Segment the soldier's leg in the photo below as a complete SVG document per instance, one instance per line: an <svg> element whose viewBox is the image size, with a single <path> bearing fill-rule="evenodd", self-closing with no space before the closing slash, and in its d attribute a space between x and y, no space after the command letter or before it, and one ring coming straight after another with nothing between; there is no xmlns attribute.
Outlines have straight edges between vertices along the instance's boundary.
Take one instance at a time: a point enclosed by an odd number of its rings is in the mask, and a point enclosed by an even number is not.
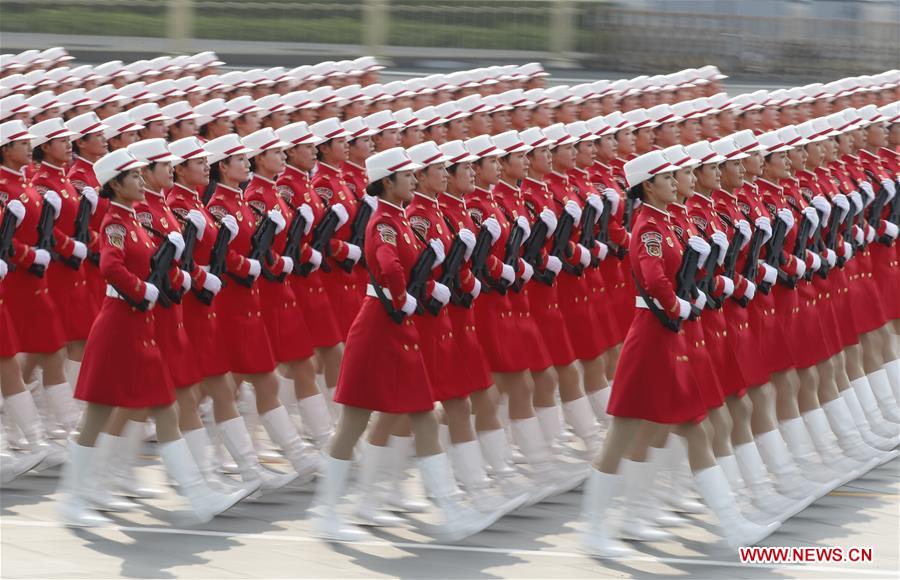
<svg viewBox="0 0 900 580"><path fill-rule="evenodd" d="M798 407L801 413L814 409L819 407L818 394L819 378L816 366L812 366L802 369L798 369L797 373L799 378ZM792 419L796 417L780 417L781 420Z"/></svg>
<svg viewBox="0 0 900 580"><path fill-rule="evenodd" d="M326 399L319 391L316 381L315 367L312 358L288 362L285 366L289 377L293 379L295 395L300 416L306 431L313 440L317 448L322 448L333 433L333 426Z"/></svg>
<svg viewBox="0 0 900 580"><path fill-rule="evenodd" d="M372 411L355 407L342 406L340 417L335 434L331 441L328 453L332 458L348 461L352 459L354 447L366 430Z"/></svg>

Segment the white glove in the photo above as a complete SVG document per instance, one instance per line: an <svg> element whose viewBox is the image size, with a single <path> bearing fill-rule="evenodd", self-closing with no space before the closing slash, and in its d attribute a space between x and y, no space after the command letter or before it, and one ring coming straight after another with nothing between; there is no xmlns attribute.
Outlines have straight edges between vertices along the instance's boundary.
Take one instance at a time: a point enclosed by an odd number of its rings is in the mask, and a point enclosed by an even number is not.
<svg viewBox="0 0 900 580"><path fill-rule="evenodd" d="M177 261L181 259L183 252L185 248L185 243L182 234L178 232L170 232L166 237L169 242L175 246L175 254L174 259Z"/></svg>
<svg viewBox="0 0 900 580"><path fill-rule="evenodd" d="M231 215L225 215L221 220L221 225L225 227L229 230L230 235L229 244L237 238L239 230L237 222L235 218Z"/></svg>
<svg viewBox="0 0 900 580"><path fill-rule="evenodd" d="M728 247L728 239L724 232L717 230L711 236L711 241L718 246L720 251L717 262L720 267L724 262L725 255Z"/></svg>
<svg viewBox="0 0 900 580"><path fill-rule="evenodd" d="M836 264L837 256L834 250L826 249L826 261L829 267L829 268L833 268Z"/></svg>
<svg viewBox="0 0 900 580"><path fill-rule="evenodd" d="M186 271L182 270L182 291L187 293L190 289L192 284L190 273Z"/></svg>
<svg viewBox="0 0 900 580"><path fill-rule="evenodd" d="M0 260L0 279L1 279L5 278L8 272L8 267L7 263L3 260Z"/></svg>
<svg viewBox="0 0 900 580"><path fill-rule="evenodd" d="M87 186L83 188L81 193L84 198L86 198L91 205L91 214L94 214L97 208L98 200L98 195L96 191L93 187Z"/></svg>
<svg viewBox="0 0 900 580"><path fill-rule="evenodd" d="M259 261L251 259L248 259L249 265L249 271L248 273L250 277L254 278L258 277L261 272L261 266Z"/></svg>
<svg viewBox="0 0 900 580"><path fill-rule="evenodd" d="M197 239L202 240L207 222L204 215L199 210L193 209L187 213L186 218L187 221L194 225L197 232Z"/></svg>
<svg viewBox="0 0 900 580"><path fill-rule="evenodd" d="M7 206L7 210L16 217L17 222L17 226L21 223L25 215L26 211L25 206L18 199L14 199L9 202Z"/></svg>
<svg viewBox="0 0 900 580"><path fill-rule="evenodd" d="M276 235L282 232L286 226L286 221L284 217L281 212L274 209L267 211L267 217L276 224Z"/></svg>
<svg viewBox="0 0 900 580"><path fill-rule="evenodd" d="M898 226L892 222L888 221L885 221L885 234L893 240L898 237Z"/></svg>
<svg viewBox="0 0 900 580"><path fill-rule="evenodd" d="M350 243L346 243L348 254L347 258L354 263L358 262L361 256L361 248L354 244Z"/></svg>
<svg viewBox="0 0 900 580"><path fill-rule="evenodd" d="M867 205L873 200L875 195L874 190L872 184L866 181L860 182L860 188L867 197L866 204Z"/></svg>
<svg viewBox="0 0 900 580"><path fill-rule="evenodd" d="M287 256L281 256L282 263L283 265L282 270L285 274L289 274L293 272L294 264L293 259Z"/></svg>
<svg viewBox="0 0 900 580"><path fill-rule="evenodd" d="M406 292L406 299L404 303L401 308L401 312L402 312L407 316L412 316L416 311L418 304L416 298L410 294Z"/></svg>
<svg viewBox="0 0 900 580"><path fill-rule="evenodd" d="M564 210L567 213L571 216L576 224L580 222L581 216L581 209L577 203L572 200L570 200L565 203Z"/></svg>
<svg viewBox="0 0 900 580"><path fill-rule="evenodd" d="M698 297L694 300L693 305L700 310L704 309L707 302L707 295L703 292L698 290Z"/></svg>
<svg viewBox="0 0 900 580"><path fill-rule="evenodd" d="M204 289L210 292L214 295L218 294L221 289L222 285L221 279L217 276L211 273L207 270L203 285L203 289Z"/></svg>
<svg viewBox="0 0 900 580"><path fill-rule="evenodd" d="M431 297L439 302L441 306L445 306L449 302L450 296L450 292L449 288L445 285L438 282L434 282L434 287L431 294Z"/></svg>
<svg viewBox="0 0 900 580"><path fill-rule="evenodd" d="M859 214L862 210L863 206L862 197L858 191L854 191L850 193L850 199L853 201L855 210L854 215Z"/></svg>
<svg viewBox="0 0 900 580"><path fill-rule="evenodd" d="M843 241L844 252L844 256L845 260L851 259L854 253L853 246L850 242Z"/></svg>
<svg viewBox="0 0 900 580"><path fill-rule="evenodd" d="M801 213L811 222L812 226L810 233L810 238L818 227L819 223L819 217L817 212L815 208L811 207L805 207Z"/></svg>
<svg viewBox="0 0 900 580"><path fill-rule="evenodd" d="M887 199L888 202L894 198L896 194L896 186L894 182L889 179L885 179L882 183L883 187L887 190L888 194Z"/></svg>
<svg viewBox="0 0 900 580"><path fill-rule="evenodd" d="M529 282L534 273L534 270L531 264L520 259L520 263L522 264L523 268L523 272L521 278L523 280L523 284Z"/></svg>
<svg viewBox="0 0 900 580"><path fill-rule="evenodd" d="M596 241L595 243L598 250L598 260L601 262L605 260L608 255L609 249L608 245L600 241Z"/></svg>
<svg viewBox="0 0 900 580"><path fill-rule="evenodd" d="M519 228L523 230L524 233L523 238L523 243L530 235L530 226L527 219L523 216L516 217L516 224Z"/></svg>
<svg viewBox="0 0 900 580"><path fill-rule="evenodd" d="M457 235L461 242L465 245L466 249L464 260L468 261L470 259L476 243L476 236L472 231L466 228L461 228Z"/></svg>
<svg viewBox="0 0 900 580"><path fill-rule="evenodd" d="M849 201L847 197L843 194L838 194L833 197L833 202L841 211L841 222L845 218L849 211Z"/></svg>
<svg viewBox="0 0 900 580"><path fill-rule="evenodd" d="M73 250L72 255L79 260L84 260L87 255L87 248L84 243L77 241L73 241Z"/></svg>
<svg viewBox="0 0 900 580"><path fill-rule="evenodd" d="M34 249L35 254L34 263L35 264L45 267L49 265L51 257L50 253L44 249Z"/></svg>
<svg viewBox="0 0 900 580"><path fill-rule="evenodd" d="M500 278L508 284L510 285L514 283L515 279L515 271L512 266L510 266L507 264L503 264L501 273Z"/></svg>
<svg viewBox="0 0 900 580"><path fill-rule="evenodd" d="M548 239L552 236L556 229L558 221L556 216L553 211L548 208L544 208L541 212L539 218L543 222L547 225L547 231L546 238Z"/></svg>
<svg viewBox="0 0 900 580"><path fill-rule="evenodd" d="M595 194L589 194L586 199L587 203L591 205L595 209L596 215L596 219L598 219L603 210L603 201L601 197Z"/></svg>
<svg viewBox="0 0 900 580"><path fill-rule="evenodd" d="M368 194L364 194L361 199L365 203L371 208L373 212L377 209L378 203L378 198L374 196Z"/></svg>
<svg viewBox="0 0 900 580"><path fill-rule="evenodd" d="M756 219L754 223L757 229L760 229L766 233L763 240L764 245L772 236L772 230L771 223L768 217L762 216Z"/></svg>
<svg viewBox="0 0 900 580"><path fill-rule="evenodd" d="M547 261L546 270L551 271L554 275L558 275L562 268L562 261L558 257L554 256L548 256Z"/></svg>
<svg viewBox="0 0 900 580"><path fill-rule="evenodd" d="M814 272L819 270L821 266L821 260L820 256L816 253L809 250L807 250L808 255L811 257L812 261L811 269Z"/></svg>
<svg viewBox="0 0 900 580"><path fill-rule="evenodd" d="M726 298L730 297L733 293L735 287L733 279L726 276L719 276L723 283L724 288L723 293L723 297Z"/></svg>
<svg viewBox="0 0 900 580"><path fill-rule="evenodd" d="M58 219L61 211L61 199L59 195L55 190L49 190L45 192L43 197L46 203L49 203L54 210L54 219Z"/></svg>
<svg viewBox="0 0 900 580"><path fill-rule="evenodd" d="M749 280L747 280L748 286L743 296L748 300L752 300L755 296L756 288L757 288L756 284Z"/></svg>
<svg viewBox="0 0 900 580"><path fill-rule="evenodd" d="M482 287L482 283L478 278L474 278L474 285L470 295L474 301L480 294Z"/></svg>
<svg viewBox="0 0 900 580"><path fill-rule="evenodd" d="M440 240L436 239L432 239L428 241L428 245L431 247L435 254L435 260L432 268L436 268L442 264L445 258L445 252L443 244Z"/></svg>
<svg viewBox="0 0 900 580"><path fill-rule="evenodd" d="M145 290L144 299L148 301L151 306L157 301L159 296L159 292L158 288L154 285L150 283L145 283Z"/></svg>
<svg viewBox="0 0 900 580"><path fill-rule="evenodd" d="M311 207L305 203L298 208L299 215L305 220L305 226L303 234L306 235L309 233L312 228L314 220L314 214Z"/></svg>
<svg viewBox="0 0 900 580"><path fill-rule="evenodd" d="M866 243L871 243L874 239L876 231L875 230L872 226L867 224L866 227Z"/></svg>
<svg viewBox="0 0 900 580"><path fill-rule="evenodd" d="M498 241L500 237L501 233L501 228L499 223L493 216L483 221L483 225L487 230L490 234L492 238L492 245Z"/></svg>
<svg viewBox="0 0 900 580"><path fill-rule="evenodd" d="M312 265L311 271L317 270L321 265L322 260L322 256L321 252L315 249L312 249L310 258L308 263Z"/></svg>
<svg viewBox="0 0 900 580"><path fill-rule="evenodd" d="M777 211L777 218L783 222L787 226L787 230L790 231L793 227L795 222L794 217L792 213L789 209L783 208Z"/></svg>
<svg viewBox="0 0 900 580"><path fill-rule="evenodd" d="M758 261L761 268L762 267L764 272L763 277L763 281L768 284L771 285L775 283L777 279L777 269L773 267L762 261Z"/></svg>
<svg viewBox="0 0 900 580"><path fill-rule="evenodd" d="M749 243L751 236L751 229L750 225L747 221L742 219L737 221L735 225L742 234L743 240L741 247L742 249Z"/></svg>
<svg viewBox="0 0 900 580"><path fill-rule="evenodd" d="M581 244L577 244L580 251L579 262L582 267L587 267L590 263L591 259L590 250Z"/></svg>
<svg viewBox="0 0 900 580"><path fill-rule="evenodd" d="M676 297L679 307L679 318L684 320L688 319L690 315L692 310L691 303L681 298Z"/></svg>
<svg viewBox="0 0 900 580"><path fill-rule="evenodd" d="M611 205L611 214L616 214L618 206L620 201L620 197L617 191L611 188L606 188L602 193L605 198Z"/></svg>
<svg viewBox="0 0 900 580"><path fill-rule="evenodd" d="M340 228L348 221L349 217L348 213L345 207L341 203L337 203L330 206L330 210L338 216L339 221L337 225L336 230Z"/></svg>
<svg viewBox="0 0 900 580"><path fill-rule="evenodd" d="M691 236L688 241L688 245L697 252L699 253L699 264L705 264L711 250L710 245L702 238L698 236Z"/></svg>
<svg viewBox="0 0 900 580"><path fill-rule="evenodd" d="M827 222L830 216L832 208L831 205L826 198L820 195L816 195L811 201L811 205L822 214L822 220Z"/></svg>

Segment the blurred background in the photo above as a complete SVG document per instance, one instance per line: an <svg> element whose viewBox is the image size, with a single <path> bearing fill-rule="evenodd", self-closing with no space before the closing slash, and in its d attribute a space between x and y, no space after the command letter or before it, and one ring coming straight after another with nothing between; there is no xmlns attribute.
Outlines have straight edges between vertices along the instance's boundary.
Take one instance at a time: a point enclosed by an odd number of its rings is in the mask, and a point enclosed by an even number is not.
<svg viewBox="0 0 900 580"><path fill-rule="evenodd" d="M824 80L854 74L875 73L900 66L900 0L315 0L247 1L211 0L3 0L0 15L3 53L62 45L81 61L132 60L161 54L215 50L229 65L246 66L309 64L370 54L381 57L400 72L468 68L472 65L540 61L549 69L577 77L605 73L607 78L715 64L734 79L775 81L805 79Z"/></svg>

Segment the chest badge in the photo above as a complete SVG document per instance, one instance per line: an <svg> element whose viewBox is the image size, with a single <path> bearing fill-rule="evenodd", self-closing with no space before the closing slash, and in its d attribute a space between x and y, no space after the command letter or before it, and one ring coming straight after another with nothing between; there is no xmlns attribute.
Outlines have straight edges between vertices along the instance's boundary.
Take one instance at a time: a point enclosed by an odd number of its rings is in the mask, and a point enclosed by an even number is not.
<svg viewBox="0 0 900 580"><path fill-rule="evenodd" d="M672 239L672 238L667 236L666 238L666 242L669 247L674 247L674 243Z"/></svg>

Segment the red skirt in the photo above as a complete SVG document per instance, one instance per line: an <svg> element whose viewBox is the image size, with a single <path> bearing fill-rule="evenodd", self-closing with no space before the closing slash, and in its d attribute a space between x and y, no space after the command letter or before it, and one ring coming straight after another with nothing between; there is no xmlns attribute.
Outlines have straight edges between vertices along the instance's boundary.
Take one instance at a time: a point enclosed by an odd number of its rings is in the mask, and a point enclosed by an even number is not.
<svg viewBox="0 0 900 580"><path fill-rule="evenodd" d="M242 286L232 279L216 298L217 308L218 329L222 336L225 356L231 372L242 374L259 374L273 371L277 367L273 350L263 317L258 282L251 288Z"/></svg>
<svg viewBox="0 0 900 580"><path fill-rule="evenodd" d="M524 354L524 350L521 345L522 338L508 297L493 291L481 293L474 303L474 309L478 339L484 351L491 372L504 373L530 370L530 362Z"/></svg>
<svg viewBox="0 0 900 580"><path fill-rule="evenodd" d="M739 363L741 372L748 387L755 387L763 385L768 382L770 374L758 348L758 339L755 335L755 331L750 326L750 315L748 308L744 308L732 300L727 300L723 308L727 327L729 343Z"/></svg>
<svg viewBox="0 0 900 580"><path fill-rule="evenodd" d="M634 298L637 294L630 264L630 255L626 254L623 260L619 261L619 279L614 293L616 297L615 299L617 318L618 324L623 336L623 340L629 329L635 314L635 303Z"/></svg>
<svg viewBox="0 0 900 580"><path fill-rule="evenodd" d="M428 312L413 318L420 335L422 355L429 378L434 396L434 401L445 401L467 396L470 391L461 379L459 369L460 363L458 350L455 345L455 336L448 311L444 308L435 316Z"/></svg>
<svg viewBox="0 0 900 580"><path fill-rule="evenodd" d="M334 400L343 405L387 413L400 414L431 411L434 406L434 397L420 346L421 338L413 320L406 318L398 325L389 317L381 303L376 298L366 298L348 334Z"/></svg>
<svg viewBox="0 0 900 580"><path fill-rule="evenodd" d="M530 310L528 295L523 292L509 292L508 295L513 312L522 346L530 363L529 367L530 371L543 371L554 365L547 347L545 343L546 339L542 334Z"/></svg>
<svg viewBox="0 0 900 580"><path fill-rule="evenodd" d="M585 271L584 282L586 294L593 316L593 321L604 352L621 342L619 324L611 314L610 306L611 302L608 298L606 282L599 268L592 268Z"/></svg>
<svg viewBox="0 0 900 580"><path fill-rule="evenodd" d="M617 258L609 257L599 265L598 270L603 280L603 285L599 288L599 292L594 295L593 305L598 317L605 319L607 324L614 336L616 345L622 343L627 332L631 314L628 314L629 318L625 320L621 312L625 299L632 298L627 307L629 311L633 310L633 296L627 296L624 290L623 276L621 270L621 263Z"/></svg>
<svg viewBox="0 0 900 580"><path fill-rule="evenodd" d="M87 261L82 264L82 269L84 272L87 283L89 293L95 304L100 305L105 298L106 290L106 281L100 272L98 267L92 263Z"/></svg>
<svg viewBox="0 0 900 580"><path fill-rule="evenodd" d="M702 421L707 415L707 406L691 367L687 344L683 329L676 333L664 327L648 309L636 309L633 322L625 339L618 362L607 411L613 416L640 419L662 424L677 424Z"/></svg>
<svg viewBox="0 0 900 580"><path fill-rule="evenodd" d="M322 272L322 281L332 305L334 314L341 336L345 338L360 308L364 292L360 291L358 279L355 273L356 269L349 274L336 265L331 263L331 272Z"/></svg>
<svg viewBox="0 0 900 580"><path fill-rule="evenodd" d="M67 342L85 340L90 332L91 327L97 314L97 308L94 297L88 287L83 268L76 270L72 269L60 262L52 262L46 273L50 295L57 307L60 314Z"/></svg>
<svg viewBox="0 0 900 580"><path fill-rule="evenodd" d="M175 388L188 388L200 382L204 378L185 328L183 316L183 308L181 304L174 304L170 307L166 308L158 306L153 309L155 319L156 339Z"/></svg>
<svg viewBox="0 0 900 580"><path fill-rule="evenodd" d="M215 309L216 299L208 306L200 301L190 292L184 299L182 314L186 332L191 343L194 362L202 378L215 377L227 374L230 370L223 341L223 336L218 329L218 316Z"/></svg>
<svg viewBox="0 0 900 580"><path fill-rule="evenodd" d="M872 262L870 252L866 250L855 255L851 262L855 262L853 274L850 278L850 295L858 334L864 334L882 327L887 319L882 307L880 292L872 281Z"/></svg>
<svg viewBox="0 0 900 580"><path fill-rule="evenodd" d="M19 351L18 340L11 320L8 313L8 307L4 298L0 297L0 358L10 358L16 355Z"/></svg>
<svg viewBox="0 0 900 580"><path fill-rule="evenodd" d="M703 329L705 333L705 343L718 376L725 396L735 396L740 397L745 394L749 383L741 371L741 367L732 345L728 339L728 327L724 314L721 310L705 310L703 314Z"/></svg>
<svg viewBox="0 0 900 580"><path fill-rule="evenodd" d="M873 265L873 279L880 292L880 299L885 322L900 318L900 264L897 249L900 245L895 241L890 247L877 242L871 246Z"/></svg>
<svg viewBox="0 0 900 580"><path fill-rule="evenodd" d="M575 356L580 360L592 360L598 357L608 348L601 339L596 324L596 315L591 307L586 286L583 279L562 272L557 279L557 289L560 306Z"/></svg>
<svg viewBox="0 0 900 580"><path fill-rule="evenodd" d="M829 276L832 280L833 288L831 298L834 302L834 309L837 320L837 330L843 348L859 343L859 337L856 331L856 323L854 319L852 306L850 302L849 287L849 281L845 269L841 268L831 269Z"/></svg>
<svg viewBox="0 0 900 580"><path fill-rule="evenodd" d="M556 285L549 286L541 282L531 281L523 289L532 317L540 334L553 366L565 366L574 362L576 358L559 304Z"/></svg>
<svg viewBox="0 0 900 580"><path fill-rule="evenodd" d="M55 353L65 346L66 338L61 315L56 305L50 296L47 284L47 278L34 276L25 269L19 268L9 273L3 282L5 304L9 306L7 313L17 338L18 352L31 353Z"/></svg>
<svg viewBox="0 0 900 580"><path fill-rule="evenodd" d="M758 292L748 306L751 328L766 373L770 375L777 372L786 371L794 366L793 346L789 343L785 328L785 322L790 315L790 311L784 312L779 311L776 307L774 293L774 287L768 295Z"/></svg>
<svg viewBox="0 0 900 580"><path fill-rule="evenodd" d="M455 345L457 349L457 358L456 362L457 372L460 382L466 389L469 394L488 388L493 384L486 358L479 342L475 322L474 310L451 304L447 306L453 330Z"/></svg>
<svg viewBox="0 0 900 580"><path fill-rule="evenodd" d="M284 283L262 280L256 283L260 285L260 299L265 324L274 352L275 361L286 362L307 359L313 356L313 346L303 311L299 307L295 295L286 278Z"/></svg>
<svg viewBox="0 0 900 580"><path fill-rule="evenodd" d="M343 341L343 337L333 310L331 301L322 280L322 275L318 271L312 273L309 277L295 276L290 277L291 284L296 297L305 317L309 333L309 338L314 348L323 348L335 346Z"/></svg>
<svg viewBox="0 0 900 580"><path fill-rule="evenodd" d="M702 324L702 319L699 320L683 323L684 336L689 348L689 355L693 373L696 379L705 405L708 410L720 407L724 402L724 393L711 358L707 349Z"/></svg>
<svg viewBox="0 0 900 580"><path fill-rule="evenodd" d="M146 408L170 405L175 401L175 392L167 361L163 357L160 347L156 340L154 311L141 312L131 307L123 300L107 297L88 336L75 393L77 399L96 404L132 408Z"/></svg>

